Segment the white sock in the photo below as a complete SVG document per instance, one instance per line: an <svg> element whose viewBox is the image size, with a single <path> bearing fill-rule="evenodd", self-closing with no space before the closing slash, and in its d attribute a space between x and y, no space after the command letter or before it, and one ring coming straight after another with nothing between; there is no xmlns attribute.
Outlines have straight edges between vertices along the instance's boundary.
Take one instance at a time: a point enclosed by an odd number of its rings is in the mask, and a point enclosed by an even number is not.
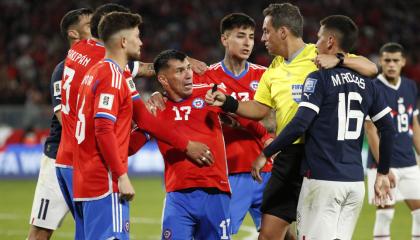
<svg viewBox="0 0 420 240"><path fill-rule="evenodd" d="M390 225L392 221L394 214L394 210L393 208L391 209L377 209L376 212L376 218L374 227L374 231L373 235L375 240L389 240L391 239L390 232Z"/></svg>
<svg viewBox="0 0 420 240"><path fill-rule="evenodd" d="M412 240L420 240L420 209L416 209L411 212L412 216Z"/></svg>

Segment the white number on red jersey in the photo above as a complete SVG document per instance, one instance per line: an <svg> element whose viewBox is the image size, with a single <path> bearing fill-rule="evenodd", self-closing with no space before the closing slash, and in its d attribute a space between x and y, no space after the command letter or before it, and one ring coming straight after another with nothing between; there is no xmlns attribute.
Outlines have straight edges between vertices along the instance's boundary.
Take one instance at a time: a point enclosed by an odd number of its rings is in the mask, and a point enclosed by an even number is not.
<svg viewBox="0 0 420 240"><path fill-rule="evenodd" d="M234 98L240 101L248 101L250 100L249 96L249 92L243 92L235 93L237 92L233 92L232 91L231 96Z"/></svg>
<svg viewBox="0 0 420 240"><path fill-rule="evenodd" d="M77 120L76 127L76 131L75 136L78 142L78 144L82 143L85 138L85 133L86 121L85 116L83 113L84 106L85 102L85 98L84 97L79 111L77 115L78 119Z"/></svg>
<svg viewBox="0 0 420 240"><path fill-rule="evenodd" d="M65 114L69 114L70 110L69 98L70 96L70 90L71 86L70 85L73 79L75 72L75 70L65 66L64 69L63 73L63 77L64 83L62 87L65 92L65 96L62 96L62 112Z"/></svg>
<svg viewBox="0 0 420 240"><path fill-rule="evenodd" d="M178 109L179 108L175 106L171 109L175 112L175 118L173 119L177 121L182 120L189 120L189 115L191 112L191 106L182 106Z"/></svg>

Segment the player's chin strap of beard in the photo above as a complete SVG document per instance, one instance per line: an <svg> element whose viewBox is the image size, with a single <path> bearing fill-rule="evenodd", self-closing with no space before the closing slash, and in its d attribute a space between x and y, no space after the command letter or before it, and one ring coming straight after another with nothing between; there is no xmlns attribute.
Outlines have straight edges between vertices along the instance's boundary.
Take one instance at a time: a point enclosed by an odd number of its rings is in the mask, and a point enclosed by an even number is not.
<svg viewBox="0 0 420 240"><path fill-rule="evenodd" d="M226 100L225 101L221 107L224 112L229 112L234 113L237 111L239 104L239 103L236 99L229 95L224 95L226 96ZM216 91L217 91L217 84L214 84L212 88L212 93Z"/></svg>

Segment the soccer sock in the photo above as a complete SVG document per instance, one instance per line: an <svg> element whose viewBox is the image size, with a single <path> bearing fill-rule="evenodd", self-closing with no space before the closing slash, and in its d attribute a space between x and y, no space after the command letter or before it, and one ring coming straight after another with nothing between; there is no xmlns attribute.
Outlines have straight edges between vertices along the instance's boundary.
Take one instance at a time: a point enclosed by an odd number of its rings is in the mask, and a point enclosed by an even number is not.
<svg viewBox="0 0 420 240"><path fill-rule="evenodd" d="M416 209L411 212L412 216L412 240L420 240L420 209Z"/></svg>
<svg viewBox="0 0 420 240"><path fill-rule="evenodd" d="M393 208L391 209L380 209L376 210L376 218L374 228L374 239L381 240L389 240L391 239L390 234L390 225L392 221L394 214L394 210Z"/></svg>

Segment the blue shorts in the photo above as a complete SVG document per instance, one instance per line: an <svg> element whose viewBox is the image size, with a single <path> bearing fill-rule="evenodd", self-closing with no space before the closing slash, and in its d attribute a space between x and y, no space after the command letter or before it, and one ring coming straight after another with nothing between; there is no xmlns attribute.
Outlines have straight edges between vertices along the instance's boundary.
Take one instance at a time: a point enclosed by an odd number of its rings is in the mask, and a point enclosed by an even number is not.
<svg viewBox="0 0 420 240"><path fill-rule="evenodd" d="M129 238L130 223L129 220L129 205L128 201L121 201L119 198L119 193L113 193L103 198L98 200L84 201L76 202L76 232L81 232L83 236L80 240L115 239L123 240Z"/></svg>
<svg viewBox="0 0 420 240"><path fill-rule="evenodd" d="M193 239L197 240L208 239L221 239L225 240L230 239L230 228L229 209L230 197L228 194L219 192L213 193L203 189L190 189L190 190L171 192L167 193L164 207L162 229L162 239L180 240Z"/></svg>
<svg viewBox="0 0 420 240"><path fill-rule="evenodd" d="M229 175L229 180L232 191L232 194L230 208L231 214L230 212L232 234L237 234L242 223L248 210L253 220L258 232L261 224L261 218L262 214L260 209L262 202L264 189L271 175L270 171L261 173L263 181L260 185L255 179L254 181L250 173L241 173Z"/></svg>
<svg viewBox="0 0 420 240"><path fill-rule="evenodd" d="M73 182L72 180L73 170L72 168L68 168L56 167L56 173L58 181L61 191L70 211L72 214L74 219L74 208L75 210L73 199Z"/></svg>

